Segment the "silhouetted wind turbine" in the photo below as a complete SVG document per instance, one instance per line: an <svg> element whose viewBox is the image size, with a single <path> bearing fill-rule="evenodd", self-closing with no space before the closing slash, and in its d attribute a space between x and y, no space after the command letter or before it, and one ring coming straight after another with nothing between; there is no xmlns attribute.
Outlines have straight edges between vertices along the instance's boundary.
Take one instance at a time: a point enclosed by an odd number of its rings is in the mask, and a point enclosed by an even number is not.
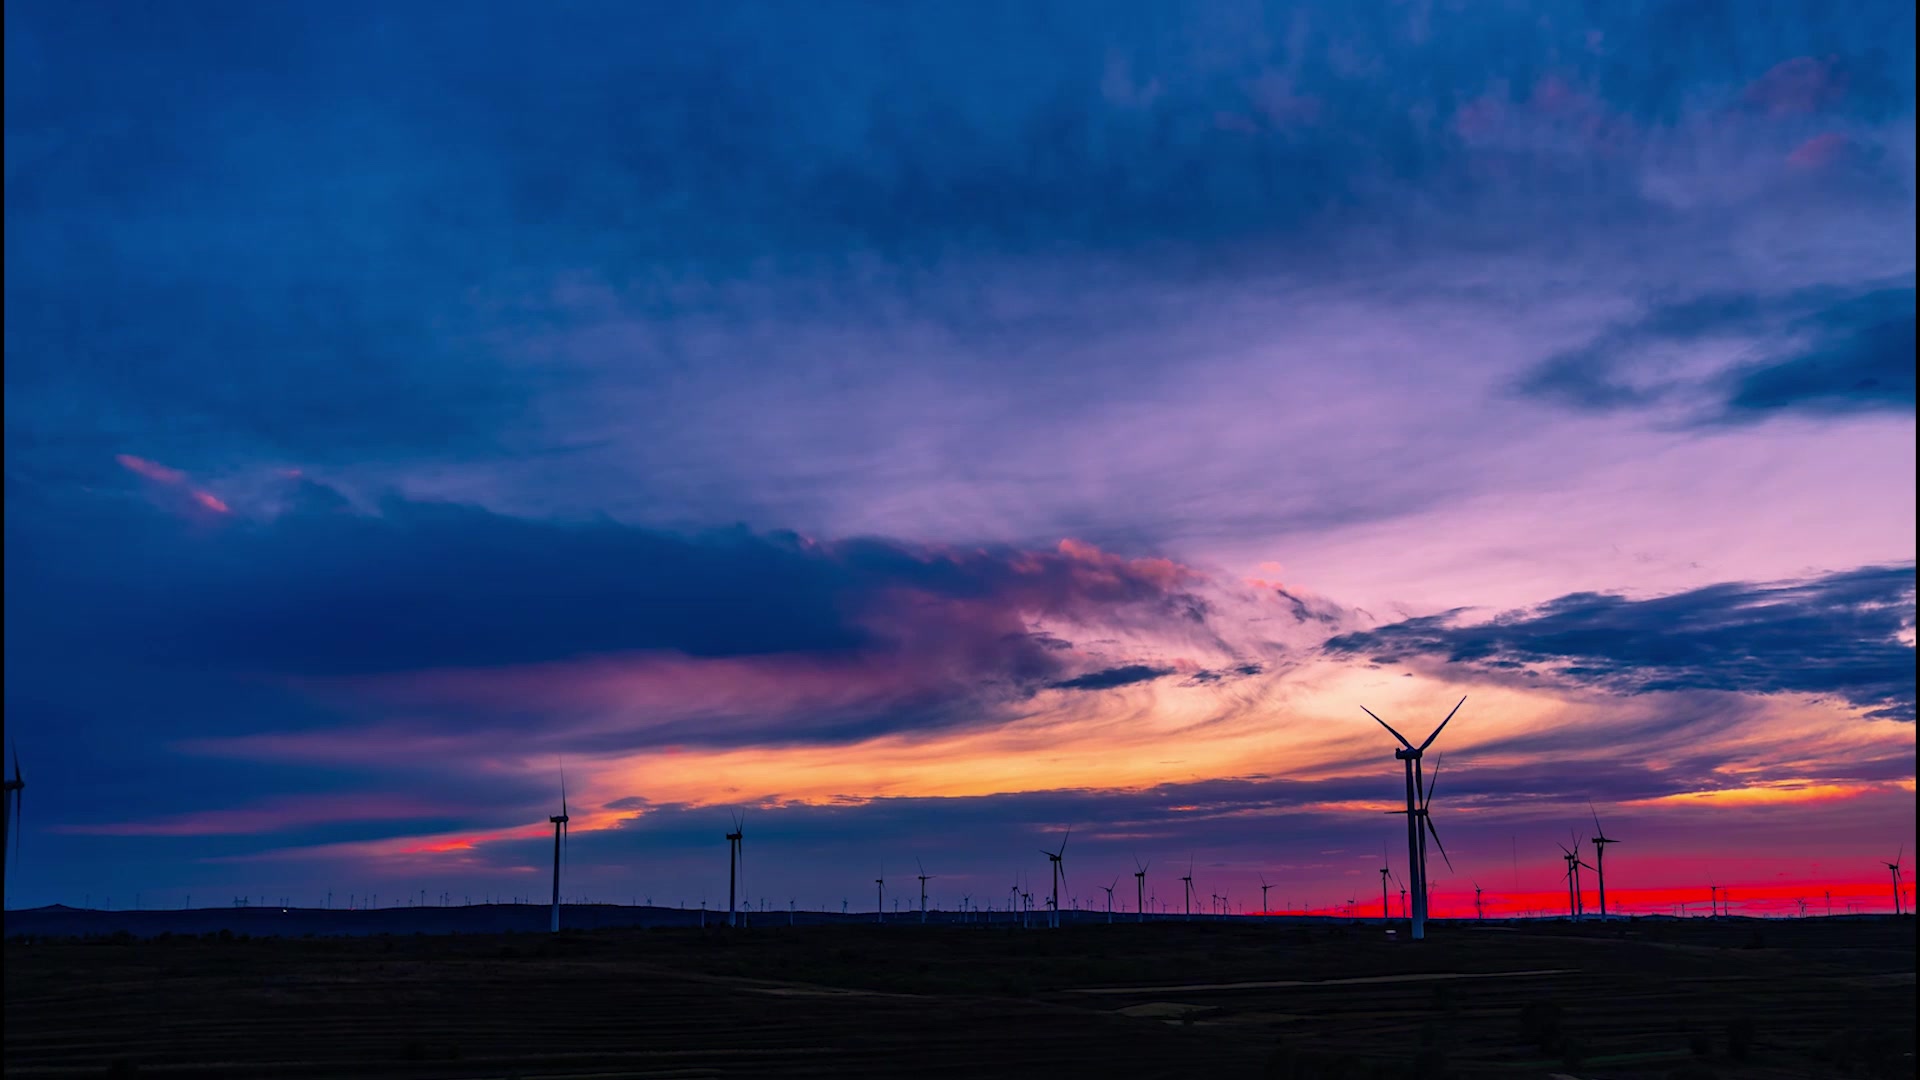
<svg viewBox="0 0 1920 1080"><path fill-rule="evenodd" d="M1476 918L1484 920L1484 909L1482 901L1482 892L1481 887L1474 881Z"/></svg>
<svg viewBox="0 0 1920 1080"><path fill-rule="evenodd" d="M927 906L926 883L931 876L924 873L924 866L917 857L916 864L921 873L917 874L920 887L920 911L922 924L926 924L927 916Z"/></svg>
<svg viewBox="0 0 1920 1080"><path fill-rule="evenodd" d="M1102 887L1107 894L1107 920L1108 924L1112 924L1113 908L1113 894L1118 882L1117 875L1110 886Z"/></svg>
<svg viewBox="0 0 1920 1080"><path fill-rule="evenodd" d="M737 812L733 814L734 830L724 835L729 845L729 894L728 927L734 927L737 923L736 898L743 843L743 820Z"/></svg>
<svg viewBox="0 0 1920 1080"><path fill-rule="evenodd" d="M557 933L560 927L561 883L561 869L563 846L567 836L569 819L563 766L560 771L562 802L561 814L548 818L555 829L550 932Z"/></svg>
<svg viewBox="0 0 1920 1080"><path fill-rule="evenodd" d="M1904 857L1904 844L1902 842L1895 860L1885 864L1890 872L1893 887L1895 912L1896 916L1902 914L1902 901L1900 888L1902 873L1901 863ZM16 757L16 777L17 773L17 755Z"/></svg>
<svg viewBox="0 0 1920 1080"><path fill-rule="evenodd" d="M1382 889L1382 918L1383 924L1390 920L1390 904L1389 879L1391 875L1390 862L1385 845L1383 843L1383 865L1380 869Z"/></svg>
<svg viewBox="0 0 1920 1080"><path fill-rule="evenodd" d="M1136 870L1135 874L1137 889L1137 905L1138 921L1143 923L1146 911L1145 882L1146 871L1151 863L1142 864L1136 859Z"/></svg>
<svg viewBox="0 0 1920 1080"><path fill-rule="evenodd" d="M1423 940L1425 931L1426 905L1425 839L1430 834L1446 860L1445 851L1427 813L1432 789L1430 784L1423 793L1421 765L1423 755L1464 703L1465 696L1420 746L1415 746L1378 716L1362 706L1363 710L1399 741L1403 749L1395 750L1395 758L1405 763L1405 792L1409 850L1410 876L1413 880L1414 905L1410 937L1415 940Z"/></svg>
<svg viewBox="0 0 1920 1080"><path fill-rule="evenodd" d="M1263 914L1268 911L1268 892L1272 886L1265 882L1263 874L1260 875L1262 900L1261 901L1261 910Z"/></svg>
<svg viewBox="0 0 1920 1080"><path fill-rule="evenodd" d="M4 797L0 802L0 908L4 907L5 873L8 861L18 859L20 847L20 823L22 815L24 783L16 744L10 744L13 752L13 775L0 784Z"/></svg>
<svg viewBox="0 0 1920 1080"><path fill-rule="evenodd" d="M1597 817L1597 812L1589 799L1590 808L1596 828L1596 833L1591 842L1596 850L1596 864L1595 868L1598 884L1598 893L1599 913L1602 920L1607 919L1607 911L1604 878L1604 850L1606 845L1621 842L1606 837Z"/></svg>
<svg viewBox="0 0 1920 1080"><path fill-rule="evenodd" d="M1569 908L1570 918L1578 919L1580 912L1580 904L1576 866L1579 859L1577 853L1569 849L1563 844L1557 844L1563 851L1563 860L1566 865L1565 875L1569 890Z"/></svg>
<svg viewBox="0 0 1920 1080"><path fill-rule="evenodd" d="M882 876L875 878L877 893L876 910L877 922L884 923L884 879L882 870Z"/></svg>
<svg viewBox="0 0 1920 1080"><path fill-rule="evenodd" d="M1042 853L1048 857L1052 874L1052 894L1049 902L1051 906L1050 925L1057 928L1060 924L1059 894L1064 874L1063 860L1064 850L1071 833L1069 826L1058 851L1048 851L1042 848Z"/></svg>
<svg viewBox="0 0 1920 1080"><path fill-rule="evenodd" d="M1193 877L1192 872L1193 868L1191 856L1188 874L1181 878L1184 884L1185 902L1185 921L1191 921L1191 901L1193 894Z"/></svg>

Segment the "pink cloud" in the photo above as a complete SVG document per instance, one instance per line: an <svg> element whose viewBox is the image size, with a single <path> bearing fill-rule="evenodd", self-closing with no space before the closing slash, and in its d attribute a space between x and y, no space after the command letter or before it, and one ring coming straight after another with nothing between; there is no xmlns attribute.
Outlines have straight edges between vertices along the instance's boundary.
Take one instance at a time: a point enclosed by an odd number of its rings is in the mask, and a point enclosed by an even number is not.
<svg viewBox="0 0 1920 1080"><path fill-rule="evenodd" d="M1838 133L1828 132L1809 139L1789 153L1786 160L1791 166L1801 169L1819 169L1834 164L1852 145L1847 137Z"/></svg>
<svg viewBox="0 0 1920 1080"><path fill-rule="evenodd" d="M130 471L145 478L166 484L175 485L183 483L185 479L184 472L129 454L118 454L115 459L118 464Z"/></svg>
<svg viewBox="0 0 1920 1080"><path fill-rule="evenodd" d="M288 797L244 807L189 813L144 821L58 826L52 831L81 835L174 837L263 835L299 827L350 822L403 820L445 813L447 808L404 797L374 794L370 795L328 795Z"/></svg>
<svg viewBox="0 0 1920 1080"><path fill-rule="evenodd" d="M1818 58L1803 56L1781 62L1747 87L1742 98L1748 106L1760 109L1772 115L1804 114L1821 110L1839 101L1846 92L1845 80L1833 58Z"/></svg>
<svg viewBox="0 0 1920 1080"><path fill-rule="evenodd" d="M184 488L188 479L185 472L131 454L120 454L115 457L116 462L129 471L142 477L170 487ZM230 513L229 505L218 497L204 490L188 488L187 493L193 504L203 509L220 514Z"/></svg>

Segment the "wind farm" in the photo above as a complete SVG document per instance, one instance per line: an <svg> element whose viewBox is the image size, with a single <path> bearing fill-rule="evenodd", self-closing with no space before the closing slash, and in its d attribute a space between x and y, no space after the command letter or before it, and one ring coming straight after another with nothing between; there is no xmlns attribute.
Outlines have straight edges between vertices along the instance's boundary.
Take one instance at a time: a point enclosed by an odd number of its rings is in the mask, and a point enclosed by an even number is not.
<svg viewBox="0 0 1920 1080"><path fill-rule="evenodd" d="M618 973L625 991L703 1002L705 1010L749 1009L762 1057L749 1058L673 1010L645 1009L653 1039L721 1070L756 1068L804 1074L806 1033L832 1032L854 1055L833 1065L836 1075L886 1075L889 1060L875 1034L925 1024L1017 1057L1028 1049L1007 1018L1045 1008L1080 1054L1173 1074L1197 1065L1228 1075L1333 1076L1337 1074L1491 1076L1603 1065L1614 1075L1666 1075L1682 1064L1732 1077L1841 1063L1897 1072L1912 1043L1911 915L1814 913L1796 896L1787 911L1735 916L1723 885L1709 880L1706 918L1606 901L1605 834L1591 800L1592 835L1556 844L1567 894L1564 913L1510 912L1488 919L1483 888L1473 882L1469 911L1437 904L1421 865L1439 771L1423 774L1419 755L1462 710L1463 698L1419 748L1400 738L1402 812L1412 823L1404 881L1383 848L1377 920L1353 899L1291 912L1268 906L1274 883L1258 870L1259 911L1237 913L1225 888L1195 913L1197 858L1190 856L1177 911L1147 910L1147 861L1129 855L1135 886L1133 919L1115 902L1123 873L1103 887L1104 907L1082 909L1068 888L1065 854L1076 825L1037 851L1049 875L1037 925L1032 890L1013 884L1003 922L972 911L970 888L942 906L917 855L918 902L909 916L887 906L885 872L876 877L873 915L790 899L788 921L748 920L743 867L744 817L736 810L728 821L727 920L709 923L705 909L565 896L574 806L563 773L552 828L551 902L543 909L520 899L408 890L403 900L309 907L237 898L227 907L38 908L6 911L8 1056L24 1076L57 1075L88 1062L114 1063L146 1034L180 1022L176 995L119 1004L104 984L86 998L140 1017L113 1025L128 1041L67 1039L89 1011L48 1012L48 995L118 969L91 965L107 954L207 982L237 954L275 965L319 1009L330 973L370 955L407 957L405 970L460 969L471 992L513 1001L506 989L596 978L581 967ZM622 1044L589 1038L560 1060L529 1050L500 1014L417 1005L385 1013L393 1032L299 1050L323 1073L434 1077L473 1059L560 1077L634 1066ZM1368 1007L1428 1016L1416 1040L1383 1042L1351 1022L1350 987L1368 987ZM1757 964L1776 982L1831 979L1833 949L1846 950L1853 1005L1838 1010L1831 995L1752 992ZM161 1040L169 1049L140 1057L155 1068L198 1068L191 1042ZM812 1003L855 997L879 1009L850 1027ZM1654 1008L1691 1018L1662 1035L1630 1019ZM1678 978L1715 995L1713 1008L1671 998ZM1588 912L1580 869L1595 871L1598 911ZM1470 1000L1480 1022L1439 1026ZM403 983L362 976L366 988L400 994ZM1752 1017L1766 1016L1765 1050L1755 1053ZM18 824L21 786L9 788L9 822ZM241 1020L222 1046L249 1046ZM285 1053L283 1044L259 1042L251 1054ZM1275 1011L1297 1019L1274 1036ZM1897 886L1902 853L1886 865Z"/></svg>
<svg viewBox="0 0 1920 1080"><path fill-rule="evenodd" d="M1915 3L1256 0L407 4L14 0L6 5L5 663L0 802L1 1080L110 1076L586 1080L766 1077L1724 1080L1913 1077L1919 586Z"/></svg>

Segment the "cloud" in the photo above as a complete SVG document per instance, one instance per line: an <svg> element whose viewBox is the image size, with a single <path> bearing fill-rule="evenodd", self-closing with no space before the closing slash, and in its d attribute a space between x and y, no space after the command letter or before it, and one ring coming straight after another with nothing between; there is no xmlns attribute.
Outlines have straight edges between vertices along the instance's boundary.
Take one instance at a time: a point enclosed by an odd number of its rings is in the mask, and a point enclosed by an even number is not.
<svg viewBox="0 0 1920 1080"><path fill-rule="evenodd" d="M1173 669L1157 667L1141 664L1129 664L1096 671L1050 684L1057 689L1082 690L1101 690L1155 680L1173 673Z"/></svg>
<svg viewBox="0 0 1920 1080"><path fill-rule="evenodd" d="M1853 291L1822 287L1779 293L1734 293L1710 295L1653 306L1635 319L1614 325L1584 345L1552 355L1523 375L1516 387L1522 394L1582 411L1603 412L1674 404L1691 424L1713 425L1746 422L1784 413L1820 415L1873 412L1911 412L1915 404L1915 289L1909 281Z"/></svg>
<svg viewBox="0 0 1920 1080"><path fill-rule="evenodd" d="M1714 690L1753 694L1797 693L1839 698L1875 717L1913 721L1915 714L1915 569L1911 565L1863 568L1784 584L1727 583L1643 601L1596 593L1571 594L1529 610L1506 613L1484 623L1462 623L1459 610L1333 637L1324 647L1334 654L1369 658L1382 664L1429 658L1491 676L1538 670L1563 681L1629 694L1684 690Z"/></svg>
<svg viewBox="0 0 1920 1080"><path fill-rule="evenodd" d="M1915 365L1916 335L1915 290L1910 288L1879 290L1829 308L1801 322L1798 327L1812 339L1809 347L1788 358L1746 365L1727 373L1722 382L1726 396L1723 419L1740 422L1784 411L1830 414L1873 411L1912 411L1916 403Z"/></svg>

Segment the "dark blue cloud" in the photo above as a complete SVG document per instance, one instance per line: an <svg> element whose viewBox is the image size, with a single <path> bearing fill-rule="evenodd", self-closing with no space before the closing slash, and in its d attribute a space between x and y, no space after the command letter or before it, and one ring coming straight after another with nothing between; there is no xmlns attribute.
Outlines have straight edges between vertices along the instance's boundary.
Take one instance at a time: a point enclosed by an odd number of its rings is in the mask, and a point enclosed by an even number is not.
<svg viewBox="0 0 1920 1080"><path fill-rule="evenodd" d="M1554 355L1526 374L1517 385L1521 393L1584 411L1605 412L1677 401L1693 410L1692 422L1706 424L1748 422L1784 412L1825 415L1867 412L1911 412L1915 405L1915 290L1910 283L1847 294L1826 286L1781 294L1740 293L1706 296L1654 307L1635 320L1610 329L1586 345ZM1679 365L1662 351L1723 341L1758 342L1762 358L1737 363L1705 379L1678 374Z"/></svg>
<svg viewBox="0 0 1920 1080"><path fill-rule="evenodd" d="M1916 313L1914 288L1878 290L1828 309L1802 322L1796 329L1813 337L1813 344L1804 351L1781 360L1742 367L1727 374L1725 418L1741 421L1779 412L1841 413L1873 411L1912 412L1915 406Z"/></svg>
<svg viewBox="0 0 1920 1080"><path fill-rule="evenodd" d="M1597 593L1570 594L1530 610L1505 614L1485 623L1461 624L1458 610L1331 638L1325 648L1333 654L1369 658L1379 664L1427 658L1491 674L1538 669L1560 679L1626 693L1703 690L1761 694L1791 692L1840 698L1878 718L1915 719L1915 648L1899 637L1915 627L1915 569L1909 566L1869 567L1786 584L1725 583L1644 601Z"/></svg>
<svg viewBox="0 0 1920 1080"><path fill-rule="evenodd" d="M1344 257L1317 241L1357 228L1394 261L1416 246L1483 251L1532 246L1540 233L1670 218L1642 189L1637 156L1610 145L1617 133L1672 124L1702 95L1728 97L1798 55L1835 56L1834 93L1817 97L1805 122L1869 122L1912 107L1912 60L1883 46L1913 36L1910 10L1839 20L1818 4L1773 7L1765 18L1678 7L1571 12L1549 4L1441 15L1417 7L1356 11L1339 5L985 4L874 9L867 4L747 5L664 20L634 9L487 5L446 12L336 3L324 15L275 6L218 3L183 12L84 2L13 4L7 13L7 378L9 455L48 470L70 455L113 453L132 432L157 456L199 467L239 454L306 461L517 459L573 446L535 402L597 377L570 364L512 355L530 333L579 320L553 297L557 280L584 272L617 288L630 316L663 325L733 306L701 283L805 279L809 287L755 302L791 315L858 288L877 260L889 268L889 291L986 334L977 297L928 297L925 273L964 255L1087 256L1130 263L1159 280L1312 254L1316 276ZM665 328L625 378L648 387L689 362ZM1469 136L1461 119L1491 112L1499 118Z"/></svg>
<svg viewBox="0 0 1920 1080"><path fill-rule="evenodd" d="M1096 671L1053 683L1054 688L1078 690L1101 690L1156 680L1172 673L1173 669L1141 664L1128 664Z"/></svg>
<svg viewBox="0 0 1920 1080"><path fill-rule="evenodd" d="M266 520L193 521L119 498L8 515L6 575L9 653L101 657L181 669L332 675L524 664L627 652L666 651L695 657L889 654L919 619L952 641L971 640L982 675L1032 682L1062 673L1062 643L1027 631L1026 617L1135 609L1169 621L1205 618L1203 600L1117 558L1091 566L1077 553L978 549L952 550L880 539L816 543L793 535L739 529L680 534L600 521L573 523L520 519L472 507L389 499L374 513L354 513L331 488L296 480L287 511Z"/></svg>

